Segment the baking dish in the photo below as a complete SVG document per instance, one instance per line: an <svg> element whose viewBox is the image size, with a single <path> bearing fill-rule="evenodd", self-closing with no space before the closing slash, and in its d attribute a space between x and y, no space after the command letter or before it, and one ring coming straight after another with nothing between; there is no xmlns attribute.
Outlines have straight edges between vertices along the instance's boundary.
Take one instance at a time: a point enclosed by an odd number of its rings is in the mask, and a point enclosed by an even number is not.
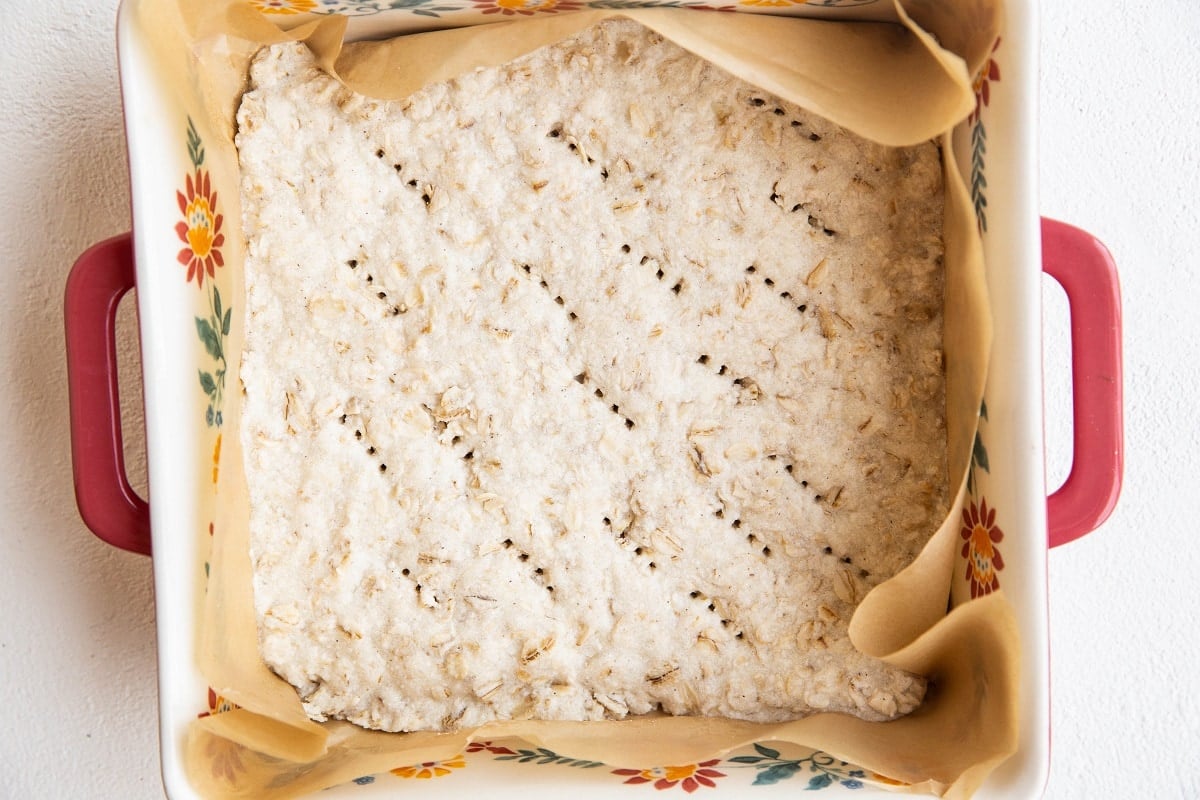
<svg viewBox="0 0 1200 800"><path fill-rule="evenodd" d="M143 553L154 547L159 632L161 731L164 779L171 797L192 797L180 764L182 733L197 715L221 712L222 699L211 694L193 665L194 598L205 568L192 543L198 530L209 526L222 429L223 345L230 291L220 280L221 206L205 180L204 137L187 119L192 97L172 95L155 82L145 41L139 41L123 5L119 31L136 235L108 241L82 255L67 284L66 311L76 485L81 514L105 541ZM976 83L978 108L955 134L956 157L969 180L984 241L997 340L977 438L963 538L961 590L975 596L1003 586L1016 607L1024 645L1022 750L991 777L981 797L1036 796L1044 780L1049 755L1045 546L1073 539L1099 524L1115 502L1120 480L1120 324L1115 272L1102 246L1074 228L1036 218L1032 159L1036 24L1030 4L1010 4L1007 26ZM587 796L658 789L730 791L752 783L756 792L813 788L871 793L872 776L819 754L764 744L710 763L637 771L583 761L509 741L473 745L461 759L411 766L332 790L335 796L391 794L409 777L452 792L486 788L490 793L559 794L565 783ZM1064 284L1073 308L1076 466L1066 485L1043 505L1039 261ZM121 294L137 285L145 377L147 440L154 504L149 508L130 490L122 470L112 337L113 314ZM351 11L352 38L424 28L440 14L456 23L553 10L553 2L530 8L473 0L473 9L459 10L452 4L413 3L386 12L370 2L326 3L319 9ZM872 2L823 3L817 13L872 13ZM264 12L317 7L312 1L253 2ZM199 301L192 280L206 286Z"/></svg>

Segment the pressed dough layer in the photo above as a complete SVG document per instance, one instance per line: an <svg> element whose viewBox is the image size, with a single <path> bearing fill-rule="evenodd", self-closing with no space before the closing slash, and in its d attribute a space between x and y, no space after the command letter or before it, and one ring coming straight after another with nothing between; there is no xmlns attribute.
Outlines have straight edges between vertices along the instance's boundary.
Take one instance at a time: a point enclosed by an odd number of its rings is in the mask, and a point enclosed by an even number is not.
<svg viewBox="0 0 1200 800"><path fill-rule="evenodd" d="M243 440L250 497L255 600L263 659L298 690L308 714L385 730L450 729L510 718L596 720L652 711L772 721L837 710L880 721L914 709L925 682L855 651L846 624L864 594L912 560L947 511L942 346L942 171L936 146L881 147L746 84L628 20L611 20L508 64L426 87L401 103L356 96L319 70L302 44L275 45L257 56L238 117L247 262Z"/></svg>

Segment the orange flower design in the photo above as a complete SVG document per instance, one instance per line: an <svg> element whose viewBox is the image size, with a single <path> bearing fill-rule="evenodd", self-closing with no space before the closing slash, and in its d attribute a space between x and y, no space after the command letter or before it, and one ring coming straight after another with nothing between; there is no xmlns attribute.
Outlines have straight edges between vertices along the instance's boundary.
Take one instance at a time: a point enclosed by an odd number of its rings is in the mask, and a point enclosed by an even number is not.
<svg viewBox="0 0 1200 800"><path fill-rule="evenodd" d="M177 192L177 202L185 220L176 224L176 231L180 239L185 245L178 253L177 260L188 268L187 278L189 282L195 277L199 286L203 285L205 273L211 278L215 273L215 268L223 265L223 258L219 249L224 243L225 236L221 231L223 216L217 212L217 194L212 191L209 173L198 168L194 176L188 175L186 179L185 192Z"/></svg>
<svg viewBox="0 0 1200 800"><path fill-rule="evenodd" d="M419 764L392 769L390 772L398 777L403 778L430 779L442 777L451 773L452 771L466 767L464 755L460 754L448 760L423 762Z"/></svg>
<svg viewBox="0 0 1200 800"><path fill-rule="evenodd" d="M216 439L212 458L213 462L212 473L212 481L214 485L218 483L221 447L222 443L222 435L218 432Z"/></svg>
<svg viewBox="0 0 1200 800"><path fill-rule="evenodd" d="M475 10L481 10L483 14L494 14L498 13L506 16L517 15L531 16L539 12L550 13L578 10L584 4L579 0L472 0Z"/></svg>
<svg viewBox="0 0 1200 800"><path fill-rule="evenodd" d="M263 14L284 15L302 14L311 11L317 7L315 0L250 0L250 5Z"/></svg>
<svg viewBox="0 0 1200 800"><path fill-rule="evenodd" d="M664 790L679 785L685 792L692 793L701 786L716 788L715 778L726 777L725 773L710 768L720 763L720 758L708 761L680 766L657 767L643 770L629 769L617 769L612 772L617 775L630 776L623 783L630 784L652 783L657 790Z"/></svg>
<svg viewBox="0 0 1200 800"><path fill-rule="evenodd" d="M1004 561L996 545L1003 540L1004 533L995 525L996 511L988 508L985 498L977 505L973 503L963 510L963 526L960 531L960 536L964 541L961 552L967 563L965 576L970 585L972 598L980 597L999 589L998 571L1004 569Z"/></svg>
<svg viewBox="0 0 1200 800"><path fill-rule="evenodd" d="M973 82L973 87L975 98L975 109L968 118L968 123L972 123L979 117L982 107L986 107L990 100L990 81L1000 81L1000 71L997 62L990 55L982 67ZM1001 39L997 38L992 49L992 54L998 49Z"/></svg>
<svg viewBox="0 0 1200 800"><path fill-rule="evenodd" d="M200 713L197 718L202 718L208 716L226 712L239 708L238 706L222 696L218 694L210 687L208 691L207 701L208 707L207 711ZM210 524L209 531L211 536L213 526Z"/></svg>

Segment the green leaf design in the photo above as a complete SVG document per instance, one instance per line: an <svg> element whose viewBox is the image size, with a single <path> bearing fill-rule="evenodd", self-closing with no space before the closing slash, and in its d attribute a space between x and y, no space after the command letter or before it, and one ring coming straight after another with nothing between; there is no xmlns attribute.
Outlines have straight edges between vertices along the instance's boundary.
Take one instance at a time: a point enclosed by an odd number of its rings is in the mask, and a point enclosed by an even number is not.
<svg viewBox="0 0 1200 800"><path fill-rule="evenodd" d="M778 759L780 756L780 752L776 750L767 747L760 743L754 743L754 749L761 755L771 759Z"/></svg>
<svg viewBox="0 0 1200 800"><path fill-rule="evenodd" d="M195 321L198 334L206 349L210 356L219 360L223 359L222 349L219 337L210 322L196 316Z"/></svg>
<svg viewBox="0 0 1200 800"><path fill-rule="evenodd" d="M199 371L199 380L202 388L206 395L211 396L215 395L217 389L215 380L211 374L207 372Z"/></svg>
<svg viewBox="0 0 1200 800"><path fill-rule="evenodd" d="M973 127L971 138L974 151L973 155L978 155L986 152L986 141L987 137L986 130L981 122L976 122L974 129Z"/></svg>
<svg viewBox="0 0 1200 800"><path fill-rule="evenodd" d="M980 434L977 432L975 437L972 456L974 461L985 471L990 473L990 469L987 452L985 448Z"/></svg>
<svg viewBox="0 0 1200 800"><path fill-rule="evenodd" d="M738 756L727 759L728 762L744 764L756 764L765 760L763 757L745 755L747 756Z"/></svg>
<svg viewBox="0 0 1200 800"><path fill-rule="evenodd" d="M205 153L201 139L195 127L193 120L188 116L187 139L187 146L190 159L194 167L199 168L204 162Z"/></svg>
<svg viewBox="0 0 1200 800"><path fill-rule="evenodd" d="M752 785L773 785L780 781L789 779L795 775L800 769L800 763L794 762L784 762L774 765L769 768L758 773L755 778Z"/></svg>
<svg viewBox="0 0 1200 800"><path fill-rule="evenodd" d="M979 224L981 231L987 232L986 201L984 198L980 197L975 203L974 208Z"/></svg>
<svg viewBox="0 0 1200 800"><path fill-rule="evenodd" d="M834 778L832 774L828 773L821 773L810 778L808 785L805 790L820 790L828 787L834 782Z"/></svg>
<svg viewBox="0 0 1200 800"><path fill-rule="evenodd" d="M226 309L221 325L221 333L225 336L229 335L231 327L231 313L232 309Z"/></svg>
<svg viewBox="0 0 1200 800"><path fill-rule="evenodd" d="M222 319L222 304L219 290L215 283L210 283L213 288L213 308L215 319Z"/></svg>
<svg viewBox="0 0 1200 800"><path fill-rule="evenodd" d="M987 137L986 131L981 121L976 121L971 133L972 154L971 163L971 185L970 189L973 205L981 231L987 232L987 222L985 210L987 202L984 191L988 185L984 174L984 157L987 151L986 143Z"/></svg>
<svg viewBox="0 0 1200 800"><path fill-rule="evenodd" d="M602 762L577 759L560 755L546 748L537 748L536 750L520 749L515 753L496 756L494 760L501 761L516 761L520 763L535 763L544 765L555 764L579 768L591 768L603 766Z"/></svg>

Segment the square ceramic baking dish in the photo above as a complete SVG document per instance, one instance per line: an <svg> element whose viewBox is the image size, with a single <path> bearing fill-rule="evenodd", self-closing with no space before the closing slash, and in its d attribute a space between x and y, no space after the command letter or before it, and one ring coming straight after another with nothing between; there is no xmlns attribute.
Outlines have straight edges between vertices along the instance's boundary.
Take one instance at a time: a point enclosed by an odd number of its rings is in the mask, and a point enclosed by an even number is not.
<svg viewBox="0 0 1200 800"><path fill-rule="evenodd" d="M98 537L116 546L154 556L157 607L162 769L167 794L177 800L195 797L182 767L182 743L190 721L224 709L194 666L195 598L208 569L193 543L211 529L221 435L230 289L221 270L221 208L206 176L204 136L190 121L201 98L167 90L156 80L150 48L127 0L120 11L118 34L135 229L84 252L70 273L65 300L75 485L81 516ZM1116 271L1103 245L1079 230L1037 216L1035 148L1037 9L1032 0L1016 0L1008 5L1006 25L975 82L977 109L954 133L955 156L968 181L985 247L995 346L975 445L956 581L973 596L1002 587L1014 603L1023 642L1020 751L994 772L978 795L983 798L1040 797L1050 757L1046 552L1099 526L1117 501L1122 467L1120 312ZM763 743L711 762L638 771L580 760L513 741L473 743L461 757L361 778L321 794L329 799L398 796L416 787L454 796L483 790L489 797L633 797L657 790L753 797L810 790L884 796L877 777L816 751ZM567 10L590 3L534 0L246 0L276 21L296 12L347 14L351 40ZM1068 482L1046 500L1043 448L1041 298L1043 269L1064 285L1072 316L1075 460ZM113 322L120 297L136 286L143 358L150 506L132 491L123 471ZM876 0L823 0L798 10L815 16L870 17L891 4ZM597 0L589 5L613 9L615 0ZM190 282L199 270L202 292Z"/></svg>

